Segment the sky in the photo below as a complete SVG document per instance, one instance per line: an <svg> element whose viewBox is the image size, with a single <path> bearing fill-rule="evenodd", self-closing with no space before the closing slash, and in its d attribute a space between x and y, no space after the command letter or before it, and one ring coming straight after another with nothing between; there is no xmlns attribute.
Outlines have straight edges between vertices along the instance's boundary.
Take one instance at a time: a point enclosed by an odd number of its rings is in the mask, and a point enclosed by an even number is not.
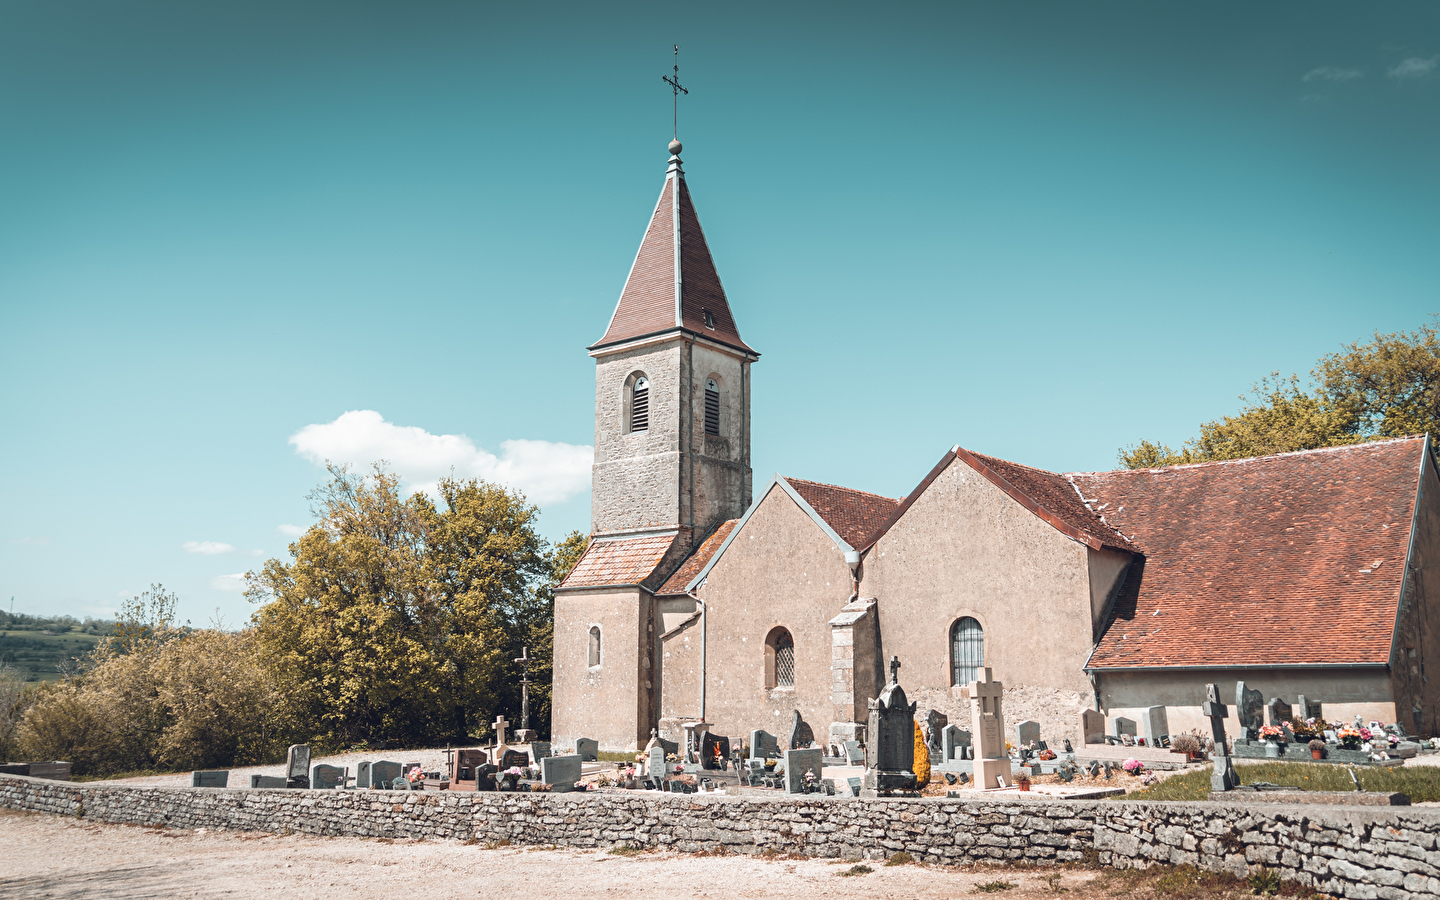
<svg viewBox="0 0 1440 900"><path fill-rule="evenodd" d="M953 444L1060 472L1115 468L1117 449L1146 438L1179 445L1271 371L1306 375L1319 357L1376 333L1412 329L1440 310L1440 7L1432 3L758 3L571 4L0 0L0 603L25 613L103 616L155 582L179 594L181 619L242 624L251 614L239 577L286 547L313 520L307 498L330 460L363 466L383 457L414 491L451 472L507 483L538 505L546 538L588 530L594 363L584 349L603 334L663 181L672 124L672 45L681 45L680 132L689 184L742 336L755 349L752 454L757 486L775 472L903 497Z"/></svg>

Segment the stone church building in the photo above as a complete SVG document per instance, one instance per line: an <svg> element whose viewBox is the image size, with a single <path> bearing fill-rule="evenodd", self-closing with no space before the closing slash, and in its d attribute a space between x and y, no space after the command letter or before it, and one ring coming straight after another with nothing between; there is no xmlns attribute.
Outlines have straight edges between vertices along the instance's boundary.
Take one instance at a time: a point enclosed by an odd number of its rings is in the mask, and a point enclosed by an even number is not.
<svg viewBox="0 0 1440 900"><path fill-rule="evenodd" d="M751 368L760 356L740 335L693 205L676 142L655 210L607 328L588 352L597 362L591 546L555 595L553 737L562 745L587 736L612 751L643 747L653 728L674 739L682 722L705 720L715 733L739 737L758 727L783 734L797 709L820 739L866 721L867 704L885 684L884 660L898 656L906 693L962 722L970 719L958 689L985 665L1006 685L1007 717L1038 719L1047 738L1078 737L1078 712L1086 707L1133 718L1150 705L1166 705L1172 733L1200 727L1205 683L1216 682L1232 698L1237 681L1292 703L1303 693L1331 720L1361 715L1435 735L1440 697L1425 668L1440 655L1440 484L1427 438L1416 437L1228 462L1097 473L1051 473L954 446L903 499L778 475L755 486L750 465Z"/></svg>

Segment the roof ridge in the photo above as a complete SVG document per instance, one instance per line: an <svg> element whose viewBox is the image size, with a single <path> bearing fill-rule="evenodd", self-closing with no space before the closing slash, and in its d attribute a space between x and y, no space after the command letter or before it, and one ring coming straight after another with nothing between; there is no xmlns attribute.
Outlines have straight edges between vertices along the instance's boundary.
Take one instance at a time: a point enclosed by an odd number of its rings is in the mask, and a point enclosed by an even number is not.
<svg viewBox="0 0 1440 900"><path fill-rule="evenodd" d="M781 476L788 481L794 483L796 482L830 488L896 502L901 502L905 498L896 498L876 493L834 484L798 478L791 476Z"/></svg>
<svg viewBox="0 0 1440 900"><path fill-rule="evenodd" d="M1082 476L1093 476L1153 472L1214 466L1246 464L1267 460L1311 454L1331 453L1374 448L1386 445L1424 440L1425 434L1419 434L1388 438L1379 438L1347 444L1224 460L1210 460L1199 462L1133 469L1123 468L1110 470L1082 471L1054 474L1062 474L1067 478Z"/></svg>

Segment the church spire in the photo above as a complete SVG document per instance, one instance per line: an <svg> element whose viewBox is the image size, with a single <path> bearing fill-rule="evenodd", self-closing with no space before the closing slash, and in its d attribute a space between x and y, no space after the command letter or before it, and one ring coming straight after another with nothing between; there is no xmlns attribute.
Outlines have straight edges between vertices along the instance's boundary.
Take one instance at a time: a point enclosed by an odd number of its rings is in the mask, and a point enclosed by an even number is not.
<svg viewBox="0 0 1440 900"><path fill-rule="evenodd" d="M740 337L694 207L679 154L683 148L679 140L672 140L664 185L618 303L603 338L587 349L592 351L669 332L688 333L733 348L753 357L759 357Z"/></svg>

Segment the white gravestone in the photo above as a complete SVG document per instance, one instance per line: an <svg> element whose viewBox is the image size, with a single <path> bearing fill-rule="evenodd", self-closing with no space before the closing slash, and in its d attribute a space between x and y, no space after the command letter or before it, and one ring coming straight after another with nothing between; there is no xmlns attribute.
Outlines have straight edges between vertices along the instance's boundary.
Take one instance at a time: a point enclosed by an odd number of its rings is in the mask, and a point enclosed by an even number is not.
<svg viewBox="0 0 1440 900"><path fill-rule="evenodd" d="M1005 749L1003 709L1003 684L994 680L991 668L985 667L977 672L978 679L967 686L966 693L972 702L972 739L974 743L974 773L977 785L988 789L1010 784L1011 764Z"/></svg>

